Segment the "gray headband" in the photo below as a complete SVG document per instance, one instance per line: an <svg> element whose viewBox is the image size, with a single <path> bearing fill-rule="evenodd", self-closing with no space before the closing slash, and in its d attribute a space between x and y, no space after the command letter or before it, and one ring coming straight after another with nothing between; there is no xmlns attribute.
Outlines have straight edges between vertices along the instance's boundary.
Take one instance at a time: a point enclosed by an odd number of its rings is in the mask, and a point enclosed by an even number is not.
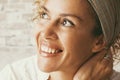
<svg viewBox="0 0 120 80"><path fill-rule="evenodd" d="M100 21L104 36L105 36L105 39L108 45L109 45L113 42L120 32L120 0L88 0L91 5L94 9L97 14Z"/></svg>

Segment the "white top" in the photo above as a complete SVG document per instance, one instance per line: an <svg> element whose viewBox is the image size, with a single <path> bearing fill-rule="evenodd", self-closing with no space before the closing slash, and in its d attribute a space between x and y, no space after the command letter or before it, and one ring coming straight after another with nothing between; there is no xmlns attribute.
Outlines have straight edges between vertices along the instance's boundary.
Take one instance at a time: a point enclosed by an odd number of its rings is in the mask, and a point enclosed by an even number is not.
<svg viewBox="0 0 120 80"><path fill-rule="evenodd" d="M49 76L49 74L41 72L38 68L37 66L37 62L36 59L37 61L37 56L33 56L28 58L27 58L16 62L10 65L7 65L0 73L0 80L48 80Z"/></svg>
<svg viewBox="0 0 120 80"><path fill-rule="evenodd" d="M0 80L48 80L49 76L49 74L47 73L42 72L38 69L37 64L37 56L33 56L19 61L17 61L17 62L10 65L7 65L0 73ZM120 80L120 72L119 74L116 72L114 72L114 73L111 80Z"/></svg>

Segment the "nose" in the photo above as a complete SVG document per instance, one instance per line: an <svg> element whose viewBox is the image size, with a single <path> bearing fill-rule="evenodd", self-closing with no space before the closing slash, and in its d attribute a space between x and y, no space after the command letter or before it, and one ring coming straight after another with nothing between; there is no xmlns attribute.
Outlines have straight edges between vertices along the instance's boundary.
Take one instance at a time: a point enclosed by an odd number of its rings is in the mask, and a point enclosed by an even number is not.
<svg viewBox="0 0 120 80"><path fill-rule="evenodd" d="M43 27L40 33L40 36L45 39L48 40L56 40L58 38L57 33L57 28L55 24L51 22L52 23L47 24L43 26L41 27Z"/></svg>

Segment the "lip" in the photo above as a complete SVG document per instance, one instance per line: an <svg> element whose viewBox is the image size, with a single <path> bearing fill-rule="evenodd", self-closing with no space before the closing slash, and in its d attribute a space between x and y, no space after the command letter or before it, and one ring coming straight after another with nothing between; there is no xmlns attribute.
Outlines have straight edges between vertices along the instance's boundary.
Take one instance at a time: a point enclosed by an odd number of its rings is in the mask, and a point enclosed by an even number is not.
<svg viewBox="0 0 120 80"><path fill-rule="evenodd" d="M46 57L54 57L60 55L63 51L64 50L59 47L59 46L52 43L48 43L48 42L41 41L41 44L39 46L39 52L41 56ZM51 54L53 53L49 53L47 52L42 50L41 47L44 46L45 46L52 49L60 50L61 51Z"/></svg>
<svg viewBox="0 0 120 80"><path fill-rule="evenodd" d="M40 55L44 57L49 57L47 58L52 57L58 56L63 52L61 52L54 54L47 53L43 51L40 51Z"/></svg>

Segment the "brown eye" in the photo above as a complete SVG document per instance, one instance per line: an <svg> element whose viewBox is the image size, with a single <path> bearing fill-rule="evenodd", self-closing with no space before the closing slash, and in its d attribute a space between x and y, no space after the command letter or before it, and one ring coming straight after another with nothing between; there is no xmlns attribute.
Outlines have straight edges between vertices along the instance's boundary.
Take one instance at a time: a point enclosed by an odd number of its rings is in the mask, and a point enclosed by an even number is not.
<svg viewBox="0 0 120 80"><path fill-rule="evenodd" d="M65 19L64 19L62 24L63 26L70 27L74 25L73 22L69 21L71 20Z"/></svg>

